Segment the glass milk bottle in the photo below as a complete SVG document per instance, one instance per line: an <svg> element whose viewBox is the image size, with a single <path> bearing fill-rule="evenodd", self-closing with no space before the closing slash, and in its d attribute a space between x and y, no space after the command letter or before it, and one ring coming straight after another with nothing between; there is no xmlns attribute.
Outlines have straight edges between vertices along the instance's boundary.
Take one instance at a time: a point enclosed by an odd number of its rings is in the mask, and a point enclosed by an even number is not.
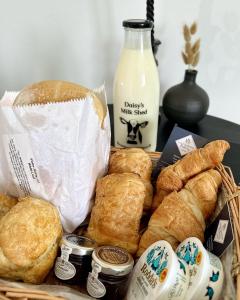
<svg viewBox="0 0 240 300"><path fill-rule="evenodd" d="M152 50L151 41L151 30L153 25L151 21L138 19L136 20L129 20L123 21L123 26L125 30L125 38L124 45L116 72L114 82L113 92L114 122L115 147L140 147L148 151L155 151L156 149L159 110L159 76Z"/></svg>

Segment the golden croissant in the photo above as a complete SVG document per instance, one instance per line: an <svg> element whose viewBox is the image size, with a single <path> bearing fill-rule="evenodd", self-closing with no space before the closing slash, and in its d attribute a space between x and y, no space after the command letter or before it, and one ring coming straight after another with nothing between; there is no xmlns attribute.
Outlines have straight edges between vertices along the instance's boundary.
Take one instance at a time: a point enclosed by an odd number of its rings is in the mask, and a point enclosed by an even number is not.
<svg viewBox="0 0 240 300"><path fill-rule="evenodd" d="M193 236L198 238L203 241L204 238L205 222L204 218L209 216L214 211L217 199L217 192L222 180L221 175L215 170L211 169L211 170L206 171L189 180L185 187L178 192L174 191L165 197L163 201L154 212L151 217L147 229L141 238L137 255L139 256L153 243L159 240L167 240L175 249L178 243L189 237Z"/></svg>
<svg viewBox="0 0 240 300"><path fill-rule="evenodd" d="M156 193L153 200L152 210L156 209L162 201L166 195L173 191L178 191L183 188L188 179L204 171L215 167L222 162L225 153L230 147L229 142L222 140L216 140L207 144L202 148L194 150L179 160L174 164L169 166L162 170L158 177L156 185Z"/></svg>

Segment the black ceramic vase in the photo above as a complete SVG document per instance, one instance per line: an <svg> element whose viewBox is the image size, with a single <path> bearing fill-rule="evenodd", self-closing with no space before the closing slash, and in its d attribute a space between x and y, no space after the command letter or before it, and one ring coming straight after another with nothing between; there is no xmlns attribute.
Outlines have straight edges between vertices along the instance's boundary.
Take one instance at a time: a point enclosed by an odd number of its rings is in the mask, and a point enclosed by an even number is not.
<svg viewBox="0 0 240 300"><path fill-rule="evenodd" d="M208 110L209 104L209 98L207 94L201 87L196 84L197 70L185 70L185 77L183 82L170 88L164 96L163 101L163 110L165 114L169 120L180 125L192 125L198 123L206 114Z"/></svg>

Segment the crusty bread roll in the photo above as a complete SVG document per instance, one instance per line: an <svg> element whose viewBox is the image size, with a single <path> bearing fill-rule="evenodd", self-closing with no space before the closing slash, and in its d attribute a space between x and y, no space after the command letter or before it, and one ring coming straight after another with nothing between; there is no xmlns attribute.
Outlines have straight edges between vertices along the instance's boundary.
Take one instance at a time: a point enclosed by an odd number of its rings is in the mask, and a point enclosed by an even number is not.
<svg viewBox="0 0 240 300"><path fill-rule="evenodd" d="M222 181L219 173L214 170L208 170L189 180L186 186L178 192L174 191L166 196L162 202L154 212L151 217L147 229L141 238L137 255L141 255L151 244L161 239L166 240L175 248L177 246L178 240L180 242L189 237L196 237L203 241L204 237L205 223L204 216L207 217L212 213L216 205L218 189Z"/></svg>
<svg viewBox="0 0 240 300"><path fill-rule="evenodd" d="M2 194L0 194L0 219L9 212L11 208L17 204L18 200L15 198Z"/></svg>
<svg viewBox="0 0 240 300"><path fill-rule="evenodd" d="M133 173L137 174L142 178L150 181L151 179L152 167L152 162L149 156L143 149L139 148L129 148L125 149L120 149L111 155L109 165L109 174L116 173Z"/></svg>
<svg viewBox="0 0 240 300"><path fill-rule="evenodd" d="M44 280L49 271L52 267L56 256L58 247L62 234L62 228L57 209L53 205L46 201L29 197L27 197L20 200L0 221L0 277L2 277L17 280L22 280L25 282L40 284Z"/></svg>
<svg viewBox="0 0 240 300"><path fill-rule="evenodd" d="M94 93L90 90L84 87L74 83L64 81L56 80L49 80L47 81L42 81L31 85L26 87L19 93L14 102L14 105L17 106L33 104L44 104L54 102L64 102L73 99L79 99L84 98L88 95L91 95L93 99L96 112L97 113L101 123L102 124L106 114L106 109L102 103Z"/></svg>
<svg viewBox="0 0 240 300"><path fill-rule="evenodd" d="M152 207L154 211L162 201L165 196L173 191L178 191L183 188L188 179L208 169L215 168L218 164L222 162L225 153L230 147L229 143L224 140L216 140L207 144L202 148L194 150L179 160L174 164L167 167L162 170L158 177L156 185L156 194L154 197Z"/></svg>
<svg viewBox="0 0 240 300"><path fill-rule="evenodd" d="M124 248L133 254L137 251L139 239L140 220L142 216L144 201L146 193L146 188L142 180L138 175L130 173L125 173L121 174L112 174L99 179L97 183L95 204L92 210L89 226L87 231L87 235L96 241L100 245L112 245Z"/></svg>

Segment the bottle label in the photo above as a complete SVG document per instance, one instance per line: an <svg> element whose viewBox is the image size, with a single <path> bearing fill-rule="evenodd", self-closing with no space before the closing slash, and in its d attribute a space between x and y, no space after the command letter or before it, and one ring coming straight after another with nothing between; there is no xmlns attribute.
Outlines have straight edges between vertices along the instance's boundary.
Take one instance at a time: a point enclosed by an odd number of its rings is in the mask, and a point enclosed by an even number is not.
<svg viewBox="0 0 240 300"><path fill-rule="evenodd" d="M143 102L137 103L126 101L124 101L122 106L121 109L121 113L124 114L131 116L147 115L148 114L148 110L145 106Z"/></svg>
<svg viewBox="0 0 240 300"><path fill-rule="evenodd" d="M145 133L149 126L148 114L148 110L143 102L137 103L129 102L125 100L120 108L120 114L119 121L122 126L123 124L125 128L124 135L124 140L120 141L116 141L119 145L125 147L126 145L131 146L138 145L143 148L147 148L151 146L151 144L147 144L144 140Z"/></svg>
<svg viewBox="0 0 240 300"><path fill-rule="evenodd" d="M102 298L106 293L106 289L102 282L99 280L98 279L98 275L101 271L101 268L97 263L93 262L92 264L93 266L91 274L90 272L89 274L87 282L87 290L90 296L94 297L95 298Z"/></svg>
<svg viewBox="0 0 240 300"><path fill-rule="evenodd" d="M57 277L62 280L68 280L74 277L76 273L76 269L73 264L72 265L69 261L69 255L71 254L72 250L73 249L62 244L61 249L61 257L57 257L55 265L54 270L56 277Z"/></svg>

